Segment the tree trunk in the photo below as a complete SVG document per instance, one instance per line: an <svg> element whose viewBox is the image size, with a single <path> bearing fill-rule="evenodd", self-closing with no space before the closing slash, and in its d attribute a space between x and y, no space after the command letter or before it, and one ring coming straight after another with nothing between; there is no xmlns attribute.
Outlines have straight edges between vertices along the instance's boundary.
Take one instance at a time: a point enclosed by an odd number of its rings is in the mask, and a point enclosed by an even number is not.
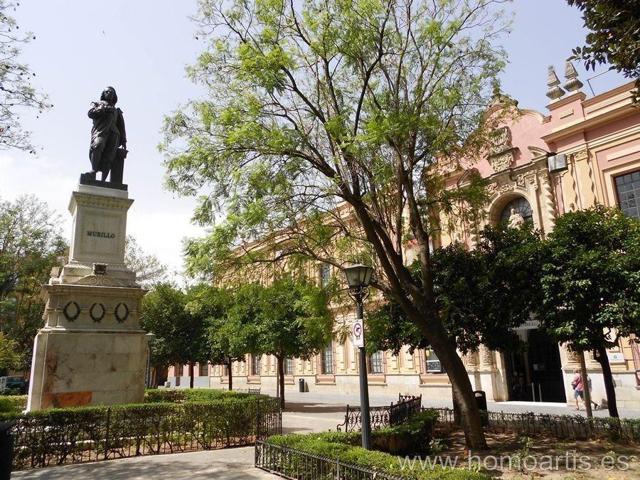
<svg viewBox="0 0 640 480"><path fill-rule="evenodd" d="M619 417L617 406L615 387L607 354L606 348L600 346L596 351L597 354L596 359L600 363L602 370L606 394L607 396L608 409L610 417ZM584 387L588 389L588 385Z"/></svg>
<svg viewBox="0 0 640 480"><path fill-rule="evenodd" d="M228 367L228 390L231 391L233 390L233 383L232 364L233 362L230 358L227 365Z"/></svg>
<svg viewBox="0 0 640 480"><path fill-rule="evenodd" d="M460 404L453 388L452 391L452 403L453 407L454 423L459 426L463 425L462 424L461 419L460 408Z"/></svg>
<svg viewBox="0 0 640 480"><path fill-rule="evenodd" d="M277 360L277 371L278 397L280 402L280 406L283 411L285 409L284 376L284 357L278 355Z"/></svg>
<svg viewBox="0 0 640 480"><path fill-rule="evenodd" d="M157 369L154 365L151 370L151 381L149 386L152 388L156 388L157 386Z"/></svg>
<svg viewBox="0 0 640 480"><path fill-rule="evenodd" d="M190 380L189 384L190 382L189 388L192 389L194 388L194 362L189 362L188 364L188 368Z"/></svg>
<svg viewBox="0 0 640 480"><path fill-rule="evenodd" d="M589 386L589 382L588 378L584 351L581 351L578 353L581 370L581 379L583 387L583 391L585 407L586 413L588 418L592 418L593 416L591 405L591 394Z"/></svg>
<svg viewBox="0 0 640 480"><path fill-rule="evenodd" d="M442 364L451 382L453 392L452 396L457 402L459 408L461 424L464 430L467 447L473 450L485 450L487 447L479 409L477 405L469 377L461 358L458 354L454 345L450 344L442 326L429 324L429 329L434 328L429 333L432 347Z"/></svg>

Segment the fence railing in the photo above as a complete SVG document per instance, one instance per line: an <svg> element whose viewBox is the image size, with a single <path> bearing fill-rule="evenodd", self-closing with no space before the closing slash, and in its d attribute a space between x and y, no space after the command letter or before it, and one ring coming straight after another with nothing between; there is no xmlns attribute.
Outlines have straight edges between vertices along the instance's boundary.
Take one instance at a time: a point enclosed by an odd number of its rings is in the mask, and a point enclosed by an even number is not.
<svg viewBox="0 0 640 480"><path fill-rule="evenodd" d="M185 452L251 445L257 440L282 432L282 416L277 399L266 398L253 401L236 401L172 404L153 404L76 409L54 410L21 416L14 419L11 431L13 439L13 470L39 468L54 465L71 464L136 456Z"/></svg>
<svg viewBox="0 0 640 480"><path fill-rule="evenodd" d="M594 417L590 419L579 415L563 415L523 413L487 412L486 431L501 433L511 432L526 435L544 434L560 439L581 440L603 438L640 442L640 420L634 419L620 419L608 417ZM449 427L456 426L453 409L444 408L437 408L439 425Z"/></svg>
<svg viewBox="0 0 640 480"><path fill-rule="evenodd" d="M255 467L291 480L403 480L405 479L378 471L369 470L363 467L342 462L336 459L315 455L299 450L272 444L257 440L255 447Z"/></svg>
<svg viewBox="0 0 640 480"><path fill-rule="evenodd" d="M370 407L370 421L372 430L378 429L390 426L398 425L407 421L408 418L421 410L422 396L400 395L397 403L392 403L388 406ZM351 432L360 430L362 425L362 416L360 407L347 406L344 423L337 425L337 431Z"/></svg>

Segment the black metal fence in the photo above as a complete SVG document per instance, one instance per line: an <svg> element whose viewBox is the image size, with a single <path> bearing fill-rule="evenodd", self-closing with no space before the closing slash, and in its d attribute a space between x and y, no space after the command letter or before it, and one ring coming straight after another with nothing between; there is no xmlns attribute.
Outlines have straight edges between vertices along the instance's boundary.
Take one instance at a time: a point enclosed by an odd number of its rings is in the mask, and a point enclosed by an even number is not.
<svg viewBox="0 0 640 480"><path fill-rule="evenodd" d="M410 416L421 411L422 396L399 395L399 399L397 403L392 403L388 406L370 407L370 421L372 430L401 424L405 422ZM347 405L347 409L344 422L336 427L338 431L352 432L360 430L362 425L362 417L360 407L354 407Z"/></svg>
<svg viewBox="0 0 640 480"><path fill-rule="evenodd" d="M263 442L257 440L255 448L255 466L270 473L274 473L282 477L293 480L403 480L405 479L378 471L369 470L363 467L345 463L339 460L312 454L299 450Z"/></svg>
<svg viewBox="0 0 640 480"><path fill-rule="evenodd" d="M17 470L145 455L185 452L251 445L257 440L282 432L282 417L277 399L259 398L252 401L225 401L201 403L167 404L154 404L55 410L36 412L17 417L11 431L13 439L13 469Z"/></svg>
<svg viewBox="0 0 640 480"><path fill-rule="evenodd" d="M640 419L623 419L594 417L590 419L579 415L563 415L523 413L487 412L486 431L501 433L511 432L523 435L534 435L543 434L560 439L581 440L603 438L636 442L640 442ZM450 428L455 426L454 413L452 409L444 408L438 408L438 425Z"/></svg>

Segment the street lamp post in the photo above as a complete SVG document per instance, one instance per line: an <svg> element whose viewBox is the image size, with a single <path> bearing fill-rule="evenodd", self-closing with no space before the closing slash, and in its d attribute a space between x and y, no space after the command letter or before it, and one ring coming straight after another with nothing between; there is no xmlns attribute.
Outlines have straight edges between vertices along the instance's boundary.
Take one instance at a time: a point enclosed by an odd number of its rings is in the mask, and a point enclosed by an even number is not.
<svg viewBox="0 0 640 480"><path fill-rule="evenodd" d="M147 360L145 380L146 388L151 388L151 345L154 341L156 337L155 333L150 332L145 335L147 342L147 347L148 345L147 354Z"/></svg>
<svg viewBox="0 0 640 480"><path fill-rule="evenodd" d="M344 268L344 270L350 294L356 303L356 308L357 318L354 327L354 335L355 339L359 339L359 373L360 395L361 420L362 426L361 432L362 440L362 447L366 449L370 449L370 439L371 433L367 371L365 345L363 322L363 301L367 294L373 271L372 267L358 264ZM359 332L355 331L359 328Z"/></svg>

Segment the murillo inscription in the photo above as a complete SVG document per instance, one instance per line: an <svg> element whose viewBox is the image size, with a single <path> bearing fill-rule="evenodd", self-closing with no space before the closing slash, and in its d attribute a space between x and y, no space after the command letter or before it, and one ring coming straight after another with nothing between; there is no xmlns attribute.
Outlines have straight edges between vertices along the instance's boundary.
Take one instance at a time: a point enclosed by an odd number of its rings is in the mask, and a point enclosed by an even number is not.
<svg viewBox="0 0 640 480"><path fill-rule="evenodd" d="M116 237L115 233L106 232L92 231L87 231L87 235L90 236L104 238L109 238L111 239Z"/></svg>

